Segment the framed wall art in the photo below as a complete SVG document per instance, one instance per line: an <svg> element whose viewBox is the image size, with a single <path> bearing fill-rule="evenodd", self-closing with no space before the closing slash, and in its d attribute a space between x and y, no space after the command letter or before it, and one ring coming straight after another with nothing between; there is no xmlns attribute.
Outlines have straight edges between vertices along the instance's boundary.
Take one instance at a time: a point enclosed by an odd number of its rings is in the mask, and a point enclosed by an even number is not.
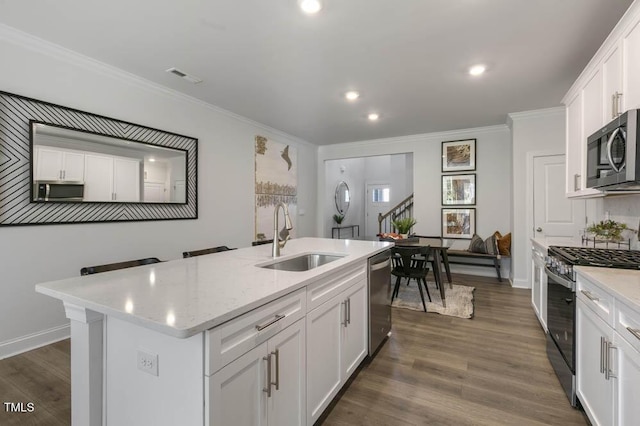
<svg viewBox="0 0 640 426"><path fill-rule="evenodd" d="M476 205L476 174L459 174L457 175L442 175L442 205L448 206L461 205Z"/></svg>
<svg viewBox="0 0 640 426"><path fill-rule="evenodd" d="M476 139L469 139L465 140L442 142L442 172L474 171L476 168L475 160L476 156Z"/></svg>
<svg viewBox="0 0 640 426"><path fill-rule="evenodd" d="M442 238L465 239L471 239L475 231L475 208L442 208Z"/></svg>

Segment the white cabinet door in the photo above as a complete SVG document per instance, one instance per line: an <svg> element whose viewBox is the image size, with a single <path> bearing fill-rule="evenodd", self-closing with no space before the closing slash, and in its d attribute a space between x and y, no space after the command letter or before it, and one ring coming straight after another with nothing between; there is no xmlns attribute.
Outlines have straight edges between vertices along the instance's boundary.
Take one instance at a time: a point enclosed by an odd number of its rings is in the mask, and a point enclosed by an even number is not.
<svg viewBox="0 0 640 426"><path fill-rule="evenodd" d="M368 319L366 285L366 280L363 280L346 290L343 297L347 303L347 322L346 327L342 327L342 373L344 380L351 376L366 355L368 350Z"/></svg>
<svg viewBox="0 0 640 426"><path fill-rule="evenodd" d="M105 202L113 200L113 157L93 154L85 154L85 176L84 201Z"/></svg>
<svg viewBox="0 0 640 426"><path fill-rule="evenodd" d="M113 185L115 201L122 202L140 202L140 161L121 158L115 158L114 160Z"/></svg>
<svg viewBox="0 0 640 426"><path fill-rule="evenodd" d="M616 349L612 349L610 354L616 366L613 372L616 376L615 380L616 384L615 401L616 425L625 426L637 425L640 418L640 353L616 332L614 338L614 345Z"/></svg>
<svg viewBox="0 0 640 426"><path fill-rule="evenodd" d="M601 69L597 69L588 81L583 90L583 135L582 146L586 145L586 139L603 126L603 82ZM583 157L586 155L586 149L581 149ZM586 164L586 160L584 157L581 164ZM581 171L585 170L584 166Z"/></svg>
<svg viewBox="0 0 640 426"><path fill-rule="evenodd" d="M246 426L267 425L266 394L264 390L266 386L266 367L267 343L263 343L229 364L213 375L205 379L205 385L209 392L208 399L209 406L207 423L211 426Z"/></svg>
<svg viewBox="0 0 640 426"><path fill-rule="evenodd" d="M620 44L616 43L612 49L606 55L602 66L604 90L604 114L603 123L607 123L617 117L621 113L625 111L622 108L622 56Z"/></svg>
<svg viewBox="0 0 640 426"><path fill-rule="evenodd" d="M85 155L82 153L69 151L63 153L63 180L68 181L73 181L80 182L84 181L84 170L85 166L84 161Z"/></svg>
<svg viewBox="0 0 640 426"><path fill-rule="evenodd" d="M581 183L582 171L582 144L583 140L582 131L582 92L580 90L567 104L567 108L566 115L567 119L566 136L566 172L567 176L566 181L566 191L568 196L582 189Z"/></svg>
<svg viewBox="0 0 640 426"><path fill-rule="evenodd" d="M268 342L268 350L271 355L272 371L272 383L278 383L271 386L271 397L267 397L267 417L269 426L295 426L305 424L306 420L306 357L305 320L301 319L273 337Z"/></svg>
<svg viewBox="0 0 640 426"><path fill-rule="evenodd" d="M341 293L334 297L307 314L306 320L307 332L307 424L311 425L315 422L332 399L337 393L341 385L341 330L344 313L344 300Z"/></svg>
<svg viewBox="0 0 640 426"><path fill-rule="evenodd" d="M630 28L623 37L624 66L623 69L624 90L623 99L624 110L640 108L640 80L638 77L640 74L640 22L636 22Z"/></svg>
<svg viewBox="0 0 640 426"><path fill-rule="evenodd" d="M593 425L613 425L614 415L613 384L612 380L607 380L603 371L604 365L604 353L601 339L606 338L609 342L613 341L613 329L601 319L578 297L577 302L576 335L576 367L577 395Z"/></svg>
<svg viewBox="0 0 640 426"><path fill-rule="evenodd" d="M54 149L41 147L37 147L37 159L36 170L34 178L36 180L62 180L62 152Z"/></svg>

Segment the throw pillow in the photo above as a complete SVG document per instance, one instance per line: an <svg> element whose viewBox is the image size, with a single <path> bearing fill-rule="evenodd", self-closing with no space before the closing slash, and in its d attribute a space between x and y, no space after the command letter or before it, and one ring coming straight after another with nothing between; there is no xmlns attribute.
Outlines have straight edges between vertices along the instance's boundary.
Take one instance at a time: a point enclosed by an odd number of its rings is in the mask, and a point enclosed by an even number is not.
<svg viewBox="0 0 640 426"><path fill-rule="evenodd" d="M485 251L486 254L494 255L498 255L499 254L498 247L498 239L495 233L488 238L484 241Z"/></svg>
<svg viewBox="0 0 640 426"><path fill-rule="evenodd" d="M506 256L510 256L511 237L511 233L509 233L498 239L498 249L500 254Z"/></svg>
<svg viewBox="0 0 640 426"><path fill-rule="evenodd" d="M469 252L482 253L486 253L485 245L484 242L481 237L476 234L474 234L470 242L470 244L468 250Z"/></svg>

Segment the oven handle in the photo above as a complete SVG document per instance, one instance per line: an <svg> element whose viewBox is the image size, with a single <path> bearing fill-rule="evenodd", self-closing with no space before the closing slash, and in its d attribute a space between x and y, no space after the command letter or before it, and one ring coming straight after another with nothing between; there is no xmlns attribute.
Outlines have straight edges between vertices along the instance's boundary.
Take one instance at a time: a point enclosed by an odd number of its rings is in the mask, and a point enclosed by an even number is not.
<svg viewBox="0 0 640 426"><path fill-rule="evenodd" d="M552 277L553 281L571 290L571 291L575 291L575 283L569 280L558 275L554 272L552 272L549 268L545 266L545 271L548 277Z"/></svg>

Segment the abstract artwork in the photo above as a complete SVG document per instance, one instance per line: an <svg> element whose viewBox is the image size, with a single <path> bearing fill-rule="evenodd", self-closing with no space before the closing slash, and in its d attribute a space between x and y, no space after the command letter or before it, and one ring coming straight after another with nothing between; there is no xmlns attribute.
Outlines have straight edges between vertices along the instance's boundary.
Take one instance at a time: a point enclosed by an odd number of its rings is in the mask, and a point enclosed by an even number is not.
<svg viewBox="0 0 640 426"><path fill-rule="evenodd" d="M280 202L287 204L294 228L291 232L291 237L295 236L295 223L297 199L297 151L294 146L278 143L258 135L255 140L255 241L273 239L273 214L275 206ZM282 217L278 223L283 224Z"/></svg>
<svg viewBox="0 0 640 426"><path fill-rule="evenodd" d="M452 208L442 208L442 237L444 238L471 239L475 231L475 209L473 208L466 209Z"/></svg>
<svg viewBox="0 0 640 426"><path fill-rule="evenodd" d="M461 174L459 175L442 175L442 205L476 205L476 174Z"/></svg>
<svg viewBox="0 0 640 426"><path fill-rule="evenodd" d="M476 167L475 163L476 151L476 139L470 139L466 140L442 142L442 172L473 171Z"/></svg>

